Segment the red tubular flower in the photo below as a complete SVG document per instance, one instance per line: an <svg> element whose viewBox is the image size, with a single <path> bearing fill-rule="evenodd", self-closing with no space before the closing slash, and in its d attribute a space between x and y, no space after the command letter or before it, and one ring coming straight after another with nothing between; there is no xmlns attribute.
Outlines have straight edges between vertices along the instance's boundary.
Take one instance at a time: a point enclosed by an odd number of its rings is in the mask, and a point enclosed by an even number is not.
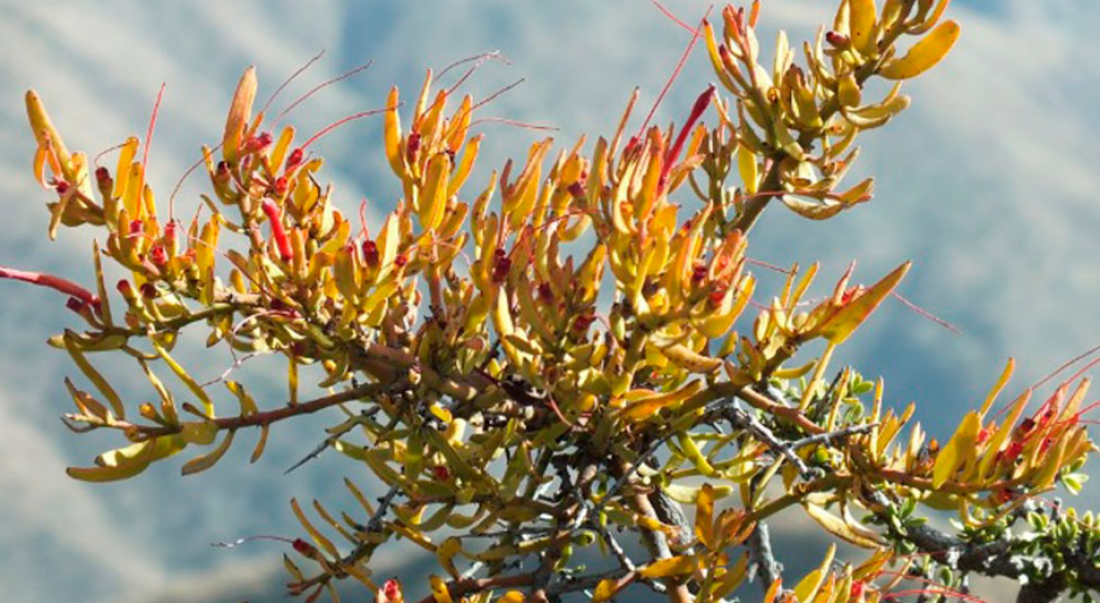
<svg viewBox="0 0 1100 603"><path fill-rule="evenodd" d="M293 259L294 254L282 222L280 209L272 199L265 199L262 203L262 209L269 219L271 226L272 235L283 261L289 261Z"/></svg>
<svg viewBox="0 0 1100 603"><path fill-rule="evenodd" d="M681 129L674 143L668 150L662 163L662 169L658 185L658 191L663 191L667 183L667 178L672 167L679 155L690 131L710 104L716 90L712 83L696 100L687 119Z"/></svg>
<svg viewBox="0 0 1100 603"><path fill-rule="evenodd" d="M68 280L52 275L18 270L6 267L0 266L0 278L13 279L51 288L79 299L83 302L98 307L99 303L98 298L88 290Z"/></svg>

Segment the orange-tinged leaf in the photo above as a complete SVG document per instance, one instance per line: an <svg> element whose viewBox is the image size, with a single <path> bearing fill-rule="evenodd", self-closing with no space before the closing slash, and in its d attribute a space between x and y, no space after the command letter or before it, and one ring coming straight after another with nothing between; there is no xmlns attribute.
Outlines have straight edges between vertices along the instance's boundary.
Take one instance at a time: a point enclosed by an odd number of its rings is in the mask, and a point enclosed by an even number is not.
<svg viewBox="0 0 1100 603"><path fill-rule="evenodd" d="M252 107L256 92L257 86L255 67L249 66L241 76L228 113L223 136L223 156L227 162L232 162L237 159L243 135L250 119Z"/></svg>
<svg viewBox="0 0 1100 603"><path fill-rule="evenodd" d="M894 290L909 270L912 262L906 262L854 299L846 303L821 325L820 334L834 344L839 344L846 340L856 328L866 320L889 294Z"/></svg>
<svg viewBox="0 0 1100 603"><path fill-rule="evenodd" d="M779 578L773 582L766 592L763 603L776 603L776 598L780 592L782 587L782 578Z"/></svg>
<svg viewBox="0 0 1100 603"><path fill-rule="evenodd" d="M522 591L514 590L510 590L500 597L495 603L524 603L526 598L525 595Z"/></svg>
<svg viewBox="0 0 1100 603"><path fill-rule="evenodd" d="M938 26L930 33L914 45L905 56L888 61L879 71L879 75L888 79L908 79L919 75L937 64L945 57L957 40L961 30L958 24L952 20L948 20Z"/></svg>
<svg viewBox="0 0 1100 603"><path fill-rule="evenodd" d="M614 597L617 592L618 581L611 579L604 579L598 583L593 593L592 599L592 603L604 603Z"/></svg>
<svg viewBox="0 0 1100 603"><path fill-rule="evenodd" d="M639 575L644 578L663 578L671 576L683 575L693 572L697 564L696 557L689 555L678 555L673 557L658 560L644 567L639 570Z"/></svg>
<svg viewBox="0 0 1100 603"><path fill-rule="evenodd" d="M66 179L72 179L68 173L70 157L69 153L53 124L38 94L33 90L27 90L25 97L25 101L28 118L32 131L38 143L39 148L52 148L60 163L62 174Z"/></svg>
<svg viewBox="0 0 1100 603"><path fill-rule="evenodd" d="M707 548L712 548L714 543L713 530L714 492L713 487L709 484L704 484L701 489L697 498L695 521L695 534L699 541Z"/></svg>

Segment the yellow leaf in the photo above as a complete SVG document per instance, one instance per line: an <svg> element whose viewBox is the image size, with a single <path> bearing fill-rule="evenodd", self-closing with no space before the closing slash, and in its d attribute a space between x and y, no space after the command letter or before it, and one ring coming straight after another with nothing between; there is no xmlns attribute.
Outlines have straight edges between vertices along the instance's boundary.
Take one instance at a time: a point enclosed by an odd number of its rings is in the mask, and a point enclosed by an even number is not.
<svg viewBox="0 0 1100 603"><path fill-rule="evenodd" d="M510 590L500 597L495 603L525 603L525 595L522 591L514 590Z"/></svg>
<svg viewBox="0 0 1100 603"><path fill-rule="evenodd" d="M1008 380L1011 376L1015 366L1014 358L1009 358L1005 368L1000 377L994 386L990 391L979 412L980 416L984 417L987 412L996 398L1006 385Z"/></svg>
<svg viewBox="0 0 1100 603"><path fill-rule="evenodd" d="M979 413L975 411L970 411L963 420L956 432L946 446L941 450L937 456L933 470L933 487L938 489L945 483L976 453L975 446L981 427L981 418Z"/></svg>
<svg viewBox="0 0 1100 603"><path fill-rule="evenodd" d="M861 530L845 521L817 504L806 501L803 505L809 515L828 532L854 545L871 549L879 547L879 543L874 537L874 533L865 528Z"/></svg>
<svg viewBox="0 0 1100 603"><path fill-rule="evenodd" d="M948 53L956 41L960 33L960 26L954 21L948 20L938 26L930 33L914 45L905 56L888 61L879 71L879 75L888 79L907 79L915 77L934 66Z"/></svg>
<svg viewBox="0 0 1100 603"><path fill-rule="evenodd" d="M911 266L911 262L906 262L865 291L853 300L843 304L839 310L825 321L820 328L820 334L834 344L839 344L846 340L857 327L864 322L896 287L904 277Z"/></svg>
<svg viewBox="0 0 1100 603"><path fill-rule="evenodd" d="M835 554L836 548L835 544L831 544L827 552L824 560L820 567L809 574L797 585L794 591L795 596L798 601L807 602L812 600L817 593L829 572L830 567Z"/></svg>
<svg viewBox="0 0 1100 603"><path fill-rule="evenodd" d="M710 484L704 484L700 490L697 500L697 506L695 518L695 532L697 539L706 547L711 549L714 543L713 530L714 490Z"/></svg>
<svg viewBox="0 0 1100 603"><path fill-rule="evenodd" d="M76 333L66 329L64 339L65 347L75 363L85 375L108 400L116 417L121 419L125 417L125 410L121 398L110 384L87 360L78 346Z"/></svg>
<svg viewBox="0 0 1100 603"><path fill-rule="evenodd" d="M593 593L592 599L592 603L603 603L614 597L617 592L617 581L612 579L604 579L598 583Z"/></svg>
<svg viewBox="0 0 1100 603"><path fill-rule="evenodd" d="M27 90L25 97L26 110L31 128L40 149L48 146L54 150L60 163L61 175L70 181L69 168L70 155L44 107L40 98L34 90Z"/></svg>
<svg viewBox="0 0 1100 603"><path fill-rule="evenodd" d="M697 504L701 488L697 487L671 483L663 487L664 492L675 501L682 504ZM732 492L732 486L726 485L721 485L717 486L712 486L712 495L715 500L724 498Z"/></svg>
<svg viewBox="0 0 1100 603"><path fill-rule="evenodd" d="M461 540L455 537L449 537L440 544L436 551L437 558L441 566L453 577L457 579L460 574L454 564L454 557L462 551Z"/></svg>
<svg viewBox="0 0 1100 603"><path fill-rule="evenodd" d="M207 454L195 458L184 464L181 470L182 475L188 475L206 470L214 466L231 446L235 432L235 430L230 430L220 444L214 450Z"/></svg>
<svg viewBox="0 0 1100 603"><path fill-rule="evenodd" d="M875 0L849 0L849 22L851 43L853 47L862 54L870 56L874 53L875 38L874 33L876 18Z"/></svg>
<svg viewBox="0 0 1100 603"><path fill-rule="evenodd" d="M696 566L696 560L694 556L688 555L680 555L656 561L639 570L639 575L644 578L661 578L687 574L693 572Z"/></svg>
<svg viewBox="0 0 1100 603"><path fill-rule="evenodd" d="M430 578L430 583L433 595L437 603L454 603L446 583L442 578L436 575L432 575Z"/></svg>

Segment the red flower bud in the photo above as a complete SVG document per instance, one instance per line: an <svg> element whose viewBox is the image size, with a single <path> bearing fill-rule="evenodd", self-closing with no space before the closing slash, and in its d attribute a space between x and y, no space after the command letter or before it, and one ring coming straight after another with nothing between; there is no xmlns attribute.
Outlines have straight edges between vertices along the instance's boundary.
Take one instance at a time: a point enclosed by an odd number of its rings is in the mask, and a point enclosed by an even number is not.
<svg viewBox="0 0 1100 603"><path fill-rule="evenodd" d="M143 220L135 219L130 221L129 228L129 233L131 236L135 235L139 235L143 230L144 225L142 221Z"/></svg>
<svg viewBox="0 0 1100 603"><path fill-rule="evenodd" d="M362 252L364 260L367 266L371 268L376 268L379 263L379 254L377 245L374 241L367 239L362 244Z"/></svg>
<svg viewBox="0 0 1100 603"><path fill-rule="evenodd" d="M412 132L408 137L406 145L406 156L407 162L411 164L414 163L420 147L421 138L420 134L416 132Z"/></svg>
<svg viewBox="0 0 1100 603"><path fill-rule="evenodd" d="M317 552L315 547L311 544L300 538L298 538L293 541L292 546L294 550L304 556L309 557L315 556Z"/></svg>
<svg viewBox="0 0 1100 603"><path fill-rule="evenodd" d="M285 170L288 171L292 170L296 167L301 164L304 158L304 151L300 148L295 148L289 155L285 164Z"/></svg>
<svg viewBox="0 0 1100 603"><path fill-rule="evenodd" d="M503 250L498 249L496 255L493 265L491 276L494 283L501 283L506 280L511 269L512 263L510 258L503 254Z"/></svg>
<svg viewBox="0 0 1100 603"><path fill-rule="evenodd" d="M825 38L828 43L833 46L840 49L847 49L851 43L850 37L835 31L830 31L825 34Z"/></svg>
<svg viewBox="0 0 1100 603"><path fill-rule="evenodd" d="M64 194L70 189L70 185L67 181L63 180L58 180L55 185L55 190L60 194Z"/></svg>
<svg viewBox="0 0 1100 603"><path fill-rule="evenodd" d="M273 184L273 190L277 196L281 196L285 195L289 188L289 184L287 178L281 176L276 179Z"/></svg>
<svg viewBox="0 0 1100 603"><path fill-rule="evenodd" d="M447 481L450 477L450 473L447 467L440 465L436 465L431 468L432 474L435 480L440 481Z"/></svg>
<svg viewBox="0 0 1100 603"><path fill-rule="evenodd" d="M134 298L134 293L133 288L130 282L126 279L122 279L118 281L116 286L117 290L122 294L124 298L129 299Z"/></svg>
<svg viewBox="0 0 1100 603"><path fill-rule="evenodd" d="M272 143L273 139L272 135L268 132L263 132L247 141L244 151L248 153L260 151Z"/></svg>
<svg viewBox="0 0 1100 603"><path fill-rule="evenodd" d="M74 312L79 313L84 309L86 305L84 301L75 297L71 297L66 300L66 308Z"/></svg>
<svg viewBox="0 0 1100 603"><path fill-rule="evenodd" d="M407 263L408 259L406 255L401 253L395 257L394 262L397 267L400 268L404 267Z"/></svg>
<svg viewBox="0 0 1100 603"><path fill-rule="evenodd" d="M161 267L165 266L168 262L167 254L163 245L157 244L150 249L149 256L154 265Z"/></svg>
<svg viewBox="0 0 1100 603"><path fill-rule="evenodd" d="M141 285L140 289L142 296L148 299L152 299L157 298L158 292L155 286L151 282L147 282Z"/></svg>
<svg viewBox="0 0 1100 603"><path fill-rule="evenodd" d="M95 177L98 182L103 182L109 180L110 176L109 172L107 168L100 166L95 171Z"/></svg>

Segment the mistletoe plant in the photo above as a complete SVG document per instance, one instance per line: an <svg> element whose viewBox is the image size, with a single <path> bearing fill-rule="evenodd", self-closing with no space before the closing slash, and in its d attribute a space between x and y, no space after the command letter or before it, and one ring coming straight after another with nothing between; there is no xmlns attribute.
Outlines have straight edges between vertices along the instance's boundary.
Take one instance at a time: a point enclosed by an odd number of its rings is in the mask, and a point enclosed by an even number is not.
<svg viewBox="0 0 1100 603"><path fill-rule="evenodd" d="M439 559L425 603L554 601L582 591L600 603L631 587L652 589L677 603L753 598L741 583L758 582L767 602L836 603L967 596L969 574L1010 577L1023 585L1018 601L1051 601L1068 592L1091 598L1100 588L1098 520L1091 514L1040 506L1040 496L1060 485L1076 493L1092 442L1080 418L1088 382L1071 378L1036 409L1028 410L1029 391L996 411L993 404L1012 372L1011 361L986 399L941 446L910 420L912 405L899 414L884 408L883 381L869 382L849 366L829 373L830 357L895 289L910 267L907 262L869 286L851 285L851 268L824 298L808 297L819 264L790 268L785 284L762 306L746 253L749 231L774 201L809 219L825 220L872 198L872 180L845 185L860 133L886 124L910 104L900 85L939 63L960 34L956 22L941 19L948 0L841 0L834 21L798 50L781 31L770 67L763 65L755 28L760 6L723 9L718 27L704 19L697 29L721 87L706 87L681 124L626 132L636 93L612 136L554 151L553 139L541 140L471 193L467 185L483 139L475 115L484 102L437 87L430 71L410 112L393 88L379 113L384 119L384 155L403 193L381 224L356 224L318 181L323 162L310 147L329 127L300 143L295 129L252 109L258 80L249 68L234 93L220 144L202 151L213 194L201 196L208 214L187 224L159 213L136 136L122 143L114 172L67 148L33 90L25 98L35 139L34 176L57 197L49 203L51 239L63 226L97 228L90 289L50 275L2 268L0 275L51 287L70 296L67 304L85 323L48 340L69 354L88 385L64 380L77 410L64 418L74 432L116 430L124 444L69 475L96 483L133 477L155 462L186 450L185 475L212 468L243 432L259 432L252 459L259 459L272 426L310 413L336 411L323 444L351 458L346 486L362 506L336 513L314 500L311 513L290 501L306 535L287 541L288 590L312 602L342 579L358 580L382 603L402 602L402 584L371 575L371 558L402 538ZM236 354L282 356L288 364L289 400L261 405L239 381L202 384L171 355L184 330L204 330L207 346L227 346ZM869 552L845 561L831 547L818 569L799 579L782 575L768 542L767 520L798 506L828 534ZM133 406L92 364L95 356L133 359L160 398ZM324 397L299 399L300 376L323 374ZM954 513L953 532L935 530L924 521L933 510ZM355 483L369 475L389 489L374 501ZM598 548L604 563L587 569L572 554ZM128 276L109 287L103 263L116 263ZM894 82L884 97L867 98L876 78ZM817 358L799 351L815 341L825 345ZM751 304L756 316L737 321Z"/></svg>

